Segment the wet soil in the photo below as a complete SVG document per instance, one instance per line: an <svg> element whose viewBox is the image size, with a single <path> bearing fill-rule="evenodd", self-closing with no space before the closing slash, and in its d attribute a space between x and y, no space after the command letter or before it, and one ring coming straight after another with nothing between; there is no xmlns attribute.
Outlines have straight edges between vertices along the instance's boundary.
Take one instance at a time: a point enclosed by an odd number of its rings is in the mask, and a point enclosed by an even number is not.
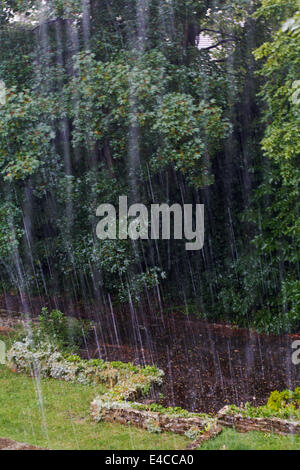
<svg viewBox="0 0 300 470"><path fill-rule="evenodd" d="M90 343L88 349L91 357L101 357L108 360L120 360L143 364L154 363L165 371L166 377L161 392L165 397L159 400L165 406L180 406L192 411L216 412L226 404L235 404L240 405L248 401L255 405L264 405L271 391L300 386L300 367L292 364L291 356L293 351L291 345L296 338L288 335L276 337L255 334L248 330L234 329L226 325L210 324L204 321L184 318L171 314L164 317L164 322L157 320L144 325L140 325L138 333L127 324L125 319L115 319L115 331L118 331L118 340L112 341L103 323L97 327L98 345ZM120 333L128 328L128 333Z"/></svg>
<svg viewBox="0 0 300 470"><path fill-rule="evenodd" d="M165 374L164 384L160 391L164 396L155 395L151 398L158 400L165 406L180 406L192 411L216 412L225 405L233 403L239 405L248 401L254 405L264 405L271 391L300 386L300 366L292 363L292 343L300 338L300 334L276 336L260 335L247 329L234 328L228 325L211 323L178 313L152 312L143 306L135 309L131 308L116 310L108 305L100 312L98 306L68 305L58 305L64 311L76 316L87 317L95 323L94 331L81 354L92 359L98 357L108 360L117 360L139 364L154 364L164 370ZM10 309L15 310L19 308L10 300ZM36 309L32 304L31 313Z"/></svg>
<svg viewBox="0 0 300 470"><path fill-rule="evenodd" d="M7 450L11 451L20 450L44 450L42 449L37 447L22 443L17 442L9 439L1 438L0 439L0 450Z"/></svg>

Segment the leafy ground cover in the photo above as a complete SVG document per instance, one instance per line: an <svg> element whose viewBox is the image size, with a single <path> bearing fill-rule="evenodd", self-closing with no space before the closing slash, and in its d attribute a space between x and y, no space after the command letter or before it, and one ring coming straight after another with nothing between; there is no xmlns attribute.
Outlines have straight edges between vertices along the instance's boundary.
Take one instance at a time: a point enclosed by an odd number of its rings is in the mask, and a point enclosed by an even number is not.
<svg viewBox="0 0 300 470"><path fill-rule="evenodd" d="M265 406L255 407L252 406L247 402L244 407L238 407L234 405L231 405L228 410L229 413L239 413L246 417L260 418L267 417L275 417L290 420L300 420L300 387L297 387L294 391L288 390L284 390L280 392L276 390L272 392Z"/></svg>

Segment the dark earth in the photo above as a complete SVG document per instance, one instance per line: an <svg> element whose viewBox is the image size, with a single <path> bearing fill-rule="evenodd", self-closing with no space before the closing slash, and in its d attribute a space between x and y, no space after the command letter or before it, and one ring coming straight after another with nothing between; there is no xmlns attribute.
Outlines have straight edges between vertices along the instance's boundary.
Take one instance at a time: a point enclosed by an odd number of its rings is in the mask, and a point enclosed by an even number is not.
<svg viewBox="0 0 300 470"><path fill-rule="evenodd" d="M291 345L296 338L286 335L278 337L254 334L245 329L235 329L225 325L211 324L197 319L185 318L180 315L169 314L164 316L164 322L157 318L148 318L147 324L140 325L139 332L135 331L128 316L115 316L115 325L119 341L111 337L113 331L109 327L109 319L98 326L100 347L91 342L88 349L91 357L101 357L108 360L121 360L127 362L154 364L164 370L166 377L161 392L165 397L159 401L165 406L180 406L192 411L216 412L226 404L240 404L248 401L255 405L264 405L271 391L300 386L300 366L292 365L291 356L293 351ZM137 346L139 340L142 346ZM101 336L104 340L100 341Z"/></svg>
<svg viewBox="0 0 300 470"><path fill-rule="evenodd" d="M86 346L82 353L84 357L94 358L98 357L108 360L128 361L138 364L154 364L165 371L165 379L160 391L161 395L153 394L152 399L157 399L165 406L180 406L191 411L216 412L228 403L240 405L248 401L256 406L265 404L271 391L300 386L300 366L293 365L291 356L293 352L292 342L300 338L300 334L275 336L260 335L250 330L237 328L223 324L215 324L179 313L152 312L142 305L138 308L113 309L107 304L101 313L95 304L90 306L68 303L59 299L50 305L59 308L66 313L91 319L95 325L94 332L86 341ZM8 319L14 312L21 311L22 305L13 295L0 298L0 307L3 317L9 309ZM39 313L40 307L47 303L46 299L30 299L27 306L33 316Z"/></svg>
<svg viewBox="0 0 300 470"><path fill-rule="evenodd" d="M4 438L0 438L0 450L6 450L10 451L21 450L44 450L42 449L34 446L28 445L30 444L21 443L14 441L13 440Z"/></svg>

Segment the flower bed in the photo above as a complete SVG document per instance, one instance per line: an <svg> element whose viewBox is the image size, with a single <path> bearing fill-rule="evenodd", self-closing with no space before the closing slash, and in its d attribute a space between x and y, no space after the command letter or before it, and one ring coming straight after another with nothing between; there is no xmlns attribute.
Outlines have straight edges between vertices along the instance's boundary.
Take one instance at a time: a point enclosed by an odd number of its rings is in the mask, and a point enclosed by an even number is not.
<svg viewBox="0 0 300 470"><path fill-rule="evenodd" d="M254 407L247 403L242 407L238 407L234 405L227 406L220 411L218 415L220 423L226 426L234 427L238 430L244 431L253 430L259 430L265 432L273 432L281 434L300 434L300 389L299 387L294 390L284 390L280 392L276 390L271 393L266 406Z"/></svg>
<svg viewBox="0 0 300 470"><path fill-rule="evenodd" d="M130 424L147 430L150 432L159 433L163 431L171 431L178 434L183 434L190 439L194 440L200 438L202 434L209 435L216 435L216 431L221 432L221 428L217 426L217 420L205 414L190 413L180 408L163 408L159 405L149 406L138 403L121 401L109 401L103 396L95 399L91 404L91 415L94 421L98 422L103 420L110 422L117 422L123 424ZM161 411L153 411L153 409L158 409Z"/></svg>
<svg viewBox="0 0 300 470"><path fill-rule="evenodd" d="M106 362L100 359L90 360L82 360L79 356L61 353L55 346L45 343L40 344L36 346L30 342L27 337L23 342L18 342L14 343L7 356L9 366L17 372L21 372L46 378L52 378L89 385L90 384L104 384L111 389L107 394L110 398L119 399L134 399L149 393L152 386L161 384L164 373L160 370L153 366L138 367L130 363L114 362Z"/></svg>
<svg viewBox="0 0 300 470"><path fill-rule="evenodd" d="M233 428L240 432L257 431L280 434L284 435L295 434L300 435L300 420L285 419L272 416L258 417L260 416L249 416L244 408L240 408L233 406L226 406L217 414L218 422L220 425Z"/></svg>

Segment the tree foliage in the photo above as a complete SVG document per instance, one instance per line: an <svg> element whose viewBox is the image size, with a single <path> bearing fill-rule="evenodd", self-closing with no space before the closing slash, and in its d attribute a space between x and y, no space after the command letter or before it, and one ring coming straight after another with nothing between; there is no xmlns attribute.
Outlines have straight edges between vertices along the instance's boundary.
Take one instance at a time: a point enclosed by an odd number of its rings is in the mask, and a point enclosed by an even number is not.
<svg viewBox="0 0 300 470"><path fill-rule="evenodd" d="M109 295L116 301L143 301L152 292L167 301L193 303L202 315L253 325L269 331L290 330L299 326L299 265L297 244L299 240L299 58L299 13L295 4L284 1L221 0L217 2L188 0L116 1L82 0L36 2L7 0L1 2L0 99L0 170L1 180L0 235L1 284L3 289L17 287L31 294L60 291L77 299L84 297L104 299ZM96 207L103 202L118 205L119 195L128 195L131 201L147 203L205 203L205 245L202 251L187 253L179 241L96 240ZM200 46L204 35L210 42L204 47Z"/></svg>

